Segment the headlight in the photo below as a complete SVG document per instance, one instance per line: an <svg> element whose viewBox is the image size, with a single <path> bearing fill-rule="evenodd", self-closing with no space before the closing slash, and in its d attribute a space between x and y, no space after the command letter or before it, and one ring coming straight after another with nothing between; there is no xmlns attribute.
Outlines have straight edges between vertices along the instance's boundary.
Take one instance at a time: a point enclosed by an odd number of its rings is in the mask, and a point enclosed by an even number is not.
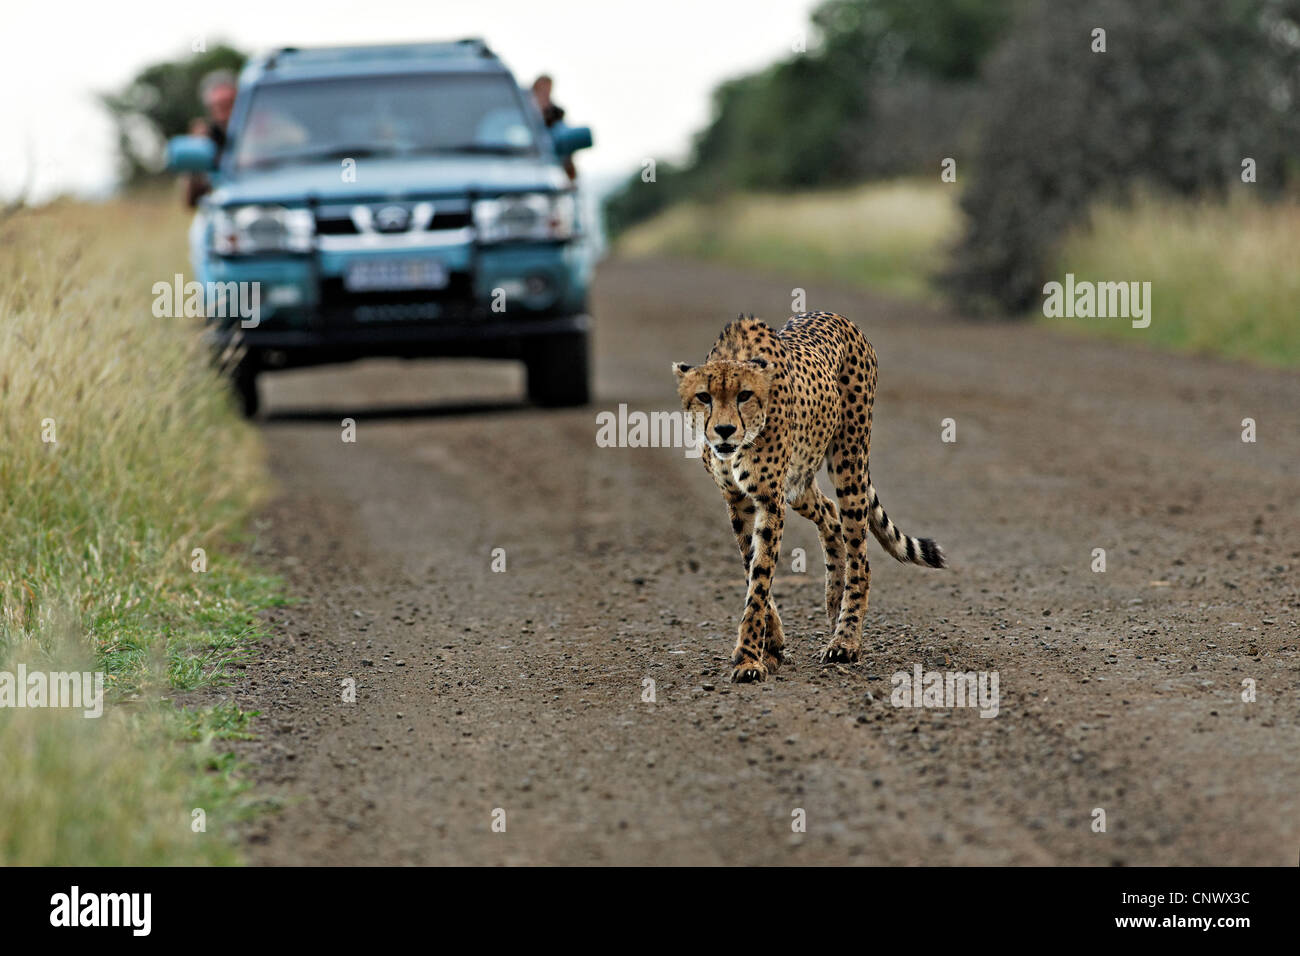
<svg viewBox="0 0 1300 956"><path fill-rule="evenodd" d="M292 209L280 206L249 205L216 210L213 219L214 250L221 255L237 255L265 252L309 252L313 249L314 217L309 209Z"/></svg>
<svg viewBox="0 0 1300 956"><path fill-rule="evenodd" d="M521 240L561 240L570 238L573 234L576 208L573 193L528 193L481 200L474 203L474 220L479 241L486 243Z"/></svg>

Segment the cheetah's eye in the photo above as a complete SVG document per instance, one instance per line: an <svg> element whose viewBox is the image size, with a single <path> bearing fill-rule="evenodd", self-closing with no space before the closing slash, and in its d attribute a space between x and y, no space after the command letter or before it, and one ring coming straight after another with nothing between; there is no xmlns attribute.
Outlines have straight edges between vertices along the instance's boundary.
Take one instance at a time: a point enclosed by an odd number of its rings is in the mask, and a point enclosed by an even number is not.
<svg viewBox="0 0 1300 956"><path fill-rule="evenodd" d="M752 391L745 390L738 393L737 398L738 403L744 403L753 397Z"/></svg>
<svg viewBox="0 0 1300 956"><path fill-rule="evenodd" d="M698 401L704 404L711 404L711 395L706 392L698 392L695 397Z"/></svg>

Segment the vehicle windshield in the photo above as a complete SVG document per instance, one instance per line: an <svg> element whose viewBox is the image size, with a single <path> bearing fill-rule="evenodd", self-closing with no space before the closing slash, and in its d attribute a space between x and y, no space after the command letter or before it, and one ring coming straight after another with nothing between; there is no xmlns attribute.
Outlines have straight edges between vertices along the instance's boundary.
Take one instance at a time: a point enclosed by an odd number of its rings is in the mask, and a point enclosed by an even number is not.
<svg viewBox="0 0 1300 956"><path fill-rule="evenodd" d="M247 116L237 136L233 160L236 171L285 163L405 154L472 153L510 155L536 154L535 136L522 110L520 94L509 76L470 74L406 74L270 83L255 87Z"/></svg>

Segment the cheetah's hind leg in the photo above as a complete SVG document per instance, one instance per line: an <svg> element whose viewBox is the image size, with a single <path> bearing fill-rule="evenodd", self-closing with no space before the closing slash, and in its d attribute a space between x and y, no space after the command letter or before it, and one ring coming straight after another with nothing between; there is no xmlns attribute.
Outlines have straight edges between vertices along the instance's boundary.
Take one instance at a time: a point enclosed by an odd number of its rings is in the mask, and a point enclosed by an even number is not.
<svg viewBox="0 0 1300 956"><path fill-rule="evenodd" d="M820 489L814 481L792 504L796 512L817 525L825 560L825 610L829 624L833 629L838 618L844 589L845 571L845 557L842 525L836 506Z"/></svg>
<svg viewBox="0 0 1300 956"><path fill-rule="evenodd" d="M852 663L858 661L862 630L868 605L870 582L870 569L867 551L868 526L867 489L869 482L864 452L859 451L856 442L842 440L832 447L831 474L837 493L845 547L845 584L832 638L820 655L822 663Z"/></svg>

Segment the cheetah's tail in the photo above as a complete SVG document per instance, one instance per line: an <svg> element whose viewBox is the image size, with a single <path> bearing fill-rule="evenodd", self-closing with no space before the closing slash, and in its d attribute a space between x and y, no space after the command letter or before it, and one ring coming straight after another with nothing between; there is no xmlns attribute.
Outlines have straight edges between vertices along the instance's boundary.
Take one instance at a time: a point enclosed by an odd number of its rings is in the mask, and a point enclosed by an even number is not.
<svg viewBox="0 0 1300 956"><path fill-rule="evenodd" d="M937 543L931 538L916 538L905 535L888 517L873 486L868 483L869 509L869 528L885 550L899 561L934 568L946 568L945 555Z"/></svg>

